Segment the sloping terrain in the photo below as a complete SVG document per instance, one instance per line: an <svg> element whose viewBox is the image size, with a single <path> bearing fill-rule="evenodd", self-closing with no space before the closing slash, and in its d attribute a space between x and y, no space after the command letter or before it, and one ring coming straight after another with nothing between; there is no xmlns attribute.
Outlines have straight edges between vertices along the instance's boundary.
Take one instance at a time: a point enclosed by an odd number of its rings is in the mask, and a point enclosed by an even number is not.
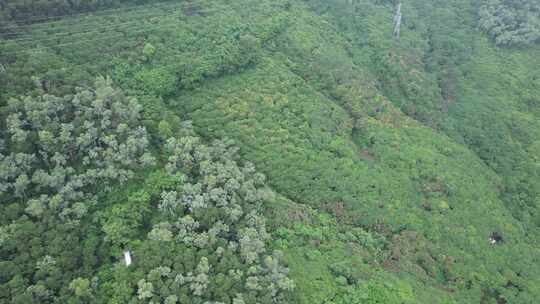
<svg viewBox="0 0 540 304"><path fill-rule="evenodd" d="M139 169L122 184L115 184L97 197L77 218L78 229L51 210L35 213L34 188L24 195L13 189L1 197L0 301L18 303L33 299L40 302L143 303L153 300L184 303L278 301L300 303L534 303L540 296L540 229L540 120L540 49L537 44L500 48L477 28L477 4L467 0L433 1L414 0L403 3L403 23L399 40L392 35L393 1L358 0L306 1L170 1L128 7L116 2L114 9L26 24L9 21L0 46L0 99L3 143L0 156L32 151L33 145L15 145L14 112L33 121L31 96L57 95L69 101L77 86L93 91L96 76L105 75L128 96L135 97L141 109L137 122L148 130L149 149L157 163ZM226 223L232 230L210 245L212 250L181 239L191 218L200 223L199 240L234 211L218 211L221 205L234 204L238 199L242 209L265 214ZM198 195L210 201L210 206L163 214L167 202L179 202ZM214 181L222 170L250 189L229 187ZM132 268L119 267L118 257L126 247L137 254ZM54 235L66 236L78 254L65 255ZM190 284L176 288L174 276L193 268ZM245 244L245 250L227 249L223 262L219 258L227 240ZM233 268L239 270L237 283L226 283L223 275ZM247 251L256 252L257 270L250 269ZM216 199L212 190L226 188L226 198ZM16 184L17 176L5 176L5 183ZM171 161L178 161L178 172L169 170ZM210 282L197 281L197 275L208 275ZM266 176L266 180L254 173L249 163ZM36 131L37 145L41 147L42 134ZM243 278L239 271L252 274L253 279ZM21 107L9 99L18 98ZM40 235L49 229L50 237Z"/></svg>

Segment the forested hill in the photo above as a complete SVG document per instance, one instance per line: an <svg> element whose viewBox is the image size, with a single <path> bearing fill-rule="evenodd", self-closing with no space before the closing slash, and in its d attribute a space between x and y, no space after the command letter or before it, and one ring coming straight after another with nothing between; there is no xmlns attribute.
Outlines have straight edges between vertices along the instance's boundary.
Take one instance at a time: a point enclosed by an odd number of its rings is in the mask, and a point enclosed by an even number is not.
<svg viewBox="0 0 540 304"><path fill-rule="evenodd" d="M288 303L311 304L458 304L536 304L540 296L540 6L537 0L393 0L268 0L74 1L0 0L0 303L119 303L244 304Z"/></svg>

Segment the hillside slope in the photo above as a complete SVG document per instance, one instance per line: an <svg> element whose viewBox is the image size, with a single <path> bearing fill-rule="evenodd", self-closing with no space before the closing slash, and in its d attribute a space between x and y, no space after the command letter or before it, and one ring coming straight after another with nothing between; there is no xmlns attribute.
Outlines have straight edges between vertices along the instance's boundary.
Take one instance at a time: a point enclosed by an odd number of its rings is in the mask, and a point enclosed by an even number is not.
<svg viewBox="0 0 540 304"><path fill-rule="evenodd" d="M81 218L82 228L74 232L64 227L64 221L28 216L25 197L2 196L0 224L10 245L0 249L2 302L24 303L29 295L42 302L82 301L110 303L117 301L145 302L152 297L140 296L150 280L155 284L154 300L164 300L169 293L185 294L185 290L174 291L167 278L156 280L146 273L156 266L178 267L167 261L178 258L185 245L157 247L149 232L169 227L162 222L174 220L157 212L160 191L185 182L163 173L167 161L166 140L172 136L182 139L201 136L203 142L232 139L240 156L218 157L223 148L218 144L209 160L217 166L231 157L240 164L251 163L268 178L259 187L272 194L262 199L269 235L266 247L283 252L260 262L270 274L272 259L280 259L289 269L294 289L280 276L279 298L271 291L258 291L265 301L283 300L292 303L533 303L540 297L540 229L540 122L540 46L499 48L477 29L477 4L467 0L435 1L410 0L404 3L401 36L398 40L392 34L393 1L299 0L176 1L121 8L27 25L14 25L0 46L0 101L5 154L19 150L7 129L13 109L10 97L47 94L71 96L76 86L92 87L97 75L109 75L114 83L141 105L140 123L148 130L152 154L158 159L158 166L139 170L137 175L105 196ZM13 245L20 236L40 244L40 235L12 234L13 224L46 227L47 223L60 234L77 235L87 248L85 259L72 256L65 266L86 265L83 270L58 278L34 267L46 255L61 261L65 254L44 243L34 246L33 255L16 258L25 249L23 244ZM177 298L182 303L201 303L205 300L238 303L255 301L257 292L235 297L243 289L214 274L207 298ZM112 266L125 246L134 248L149 261L131 271ZM107 282L93 285L95 298L74 297L77 278ZM114 221L129 205L145 206L147 210L120 225ZM191 183L208 183L207 171L190 169ZM110 234L115 225L134 230L111 241ZM219 259L205 251L195 250L190 260L209 255L212 269ZM194 217L204 223L216 223L217 215ZM150 199L137 199L137 188L150 194ZM36 285L48 290L42 298ZM256 178L245 172L247 183ZM275 264L276 273L287 273Z"/></svg>

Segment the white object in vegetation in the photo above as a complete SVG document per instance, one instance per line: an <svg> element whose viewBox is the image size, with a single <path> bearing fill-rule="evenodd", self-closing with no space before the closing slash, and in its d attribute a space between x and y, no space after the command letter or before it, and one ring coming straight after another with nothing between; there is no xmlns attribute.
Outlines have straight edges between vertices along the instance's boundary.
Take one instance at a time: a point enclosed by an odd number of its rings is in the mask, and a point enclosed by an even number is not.
<svg viewBox="0 0 540 304"><path fill-rule="evenodd" d="M130 251L124 251L124 256L126 267L130 265L131 265L132 262L131 257Z"/></svg>
<svg viewBox="0 0 540 304"><path fill-rule="evenodd" d="M396 12L394 16L393 23L393 33L395 37L399 39L400 35L400 30L402 17L401 8L402 4L400 1L397 6Z"/></svg>

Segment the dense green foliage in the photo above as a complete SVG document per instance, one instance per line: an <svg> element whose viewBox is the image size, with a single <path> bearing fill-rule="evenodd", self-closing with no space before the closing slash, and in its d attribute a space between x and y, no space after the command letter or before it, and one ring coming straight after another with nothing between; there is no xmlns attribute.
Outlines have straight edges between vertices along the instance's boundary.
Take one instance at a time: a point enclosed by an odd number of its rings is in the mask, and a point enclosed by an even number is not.
<svg viewBox="0 0 540 304"><path fill-rule="evenodd" d="M208 301L215 303L281 303L285 292L294 289L294 284L287 276L287 269L279 264L280 253L267 254L266 244L270 236L266 231L264 218L260 213L261 204L272 198L272 192L264 187L264 176L256 172L250 163L240 168L235 161L236 150L225 142L217 142L211 146L204 146L188 127L181 138L169 137L162 150L166 159L162 167L151 171L146 179L134 178L134 169L152 166L153 158L147 151L149 142L143 127L138 126L140 105L111 87L109 80L98 79L95 89L79 90L78 94L59 97L48 95L11 100L6 108L7 148L1 155L3 224L1 240L3 263L2 299L18 303L37 301L42 303L87 302L132 303L154 301L172 303L202 303ZM126 272L125 266L113 264L112 258L120 254L122 250L131 249L139 263ZM130 181L140 188L136 191L130 191L127 199L119 197L110 188ZM27 244L23 238L33 244L29 255L25 254ZM97 246L103 248L103 252L95 252ZM50 232L52 243L46 242ZM70 249L70 259L64 254Z"/></svg>
<svg viewBox="0 0 540 304"><path fill-rule="evenodd" d="M535 43L540 41L540 1L536 0L521 0L517 1L501 0L488 0L483 2L479 11L479 26L494 38L496 43L500 45L525 45Z"/></svg>
<svg viewBox="0 0 540 304"><path fill-rule="evenodd" d="M112 4L116 8L28 25L15 24L0 45L1 204L0 212L0 302L13 303L320 303L536 303L540 296L540 158L540 50L537 45L538 15L534 1L409 0L403 1L400 39L392 36L392 19L397 1L373 0L219 0L170 2L138 7ZM131 250L134 263L126 268L121 259L124 250ZM523 47L502 49L496 45Z"/></svg>
<svg viewBox="0 0 540 304"><path fill-rule="evenodd" d="M67 288L70 277L76 275L82 262L89 269L97 263L93 246L97 240L94 236L83 241L84 234L95 228L83 224L100 202L100 196L109 191L113 184L124 183L133 176L136 170L149 165L154 161L148 150L149 142L144 128L138 121L140 108L136 102L110 86L110 80L97 79L95 89L78 89L76 94L58 97L52 95L28 96L10 100L3 113L4 145L0 155L2 222L2 241L1 252L4 259L2 267L2 300L11 298L17 303L52 300L61 288Z"/></svg>

